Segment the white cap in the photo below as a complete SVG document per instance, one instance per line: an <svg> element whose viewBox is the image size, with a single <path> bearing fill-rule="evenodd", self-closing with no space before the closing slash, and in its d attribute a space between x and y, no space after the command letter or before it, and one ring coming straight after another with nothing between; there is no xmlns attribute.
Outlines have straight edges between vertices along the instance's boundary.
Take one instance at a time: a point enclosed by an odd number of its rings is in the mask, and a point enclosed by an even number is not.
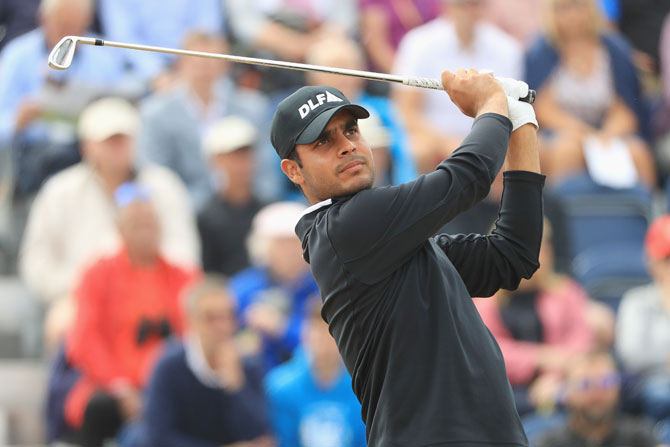
<svg viewBox="0 0 670 447"><path fill-rule="evenodd" d="M214 123L206 133L203 142L203 148L204 154L208 157L216 155L229 153L244 147L253 145L257 137L257 131L254 125L247 119L237 116L230 116L221 119Z"/></svg>
<svg viewBox="0 0 670 447"><path fill-rule="evenodd" d="M274 203L267 206L260 210L255 216L252 222L252 229L247 239L247 247L251 258L256 265L267 265L269 261L269 248L272 240L290 237L297 238L295 231L295 227L306 207L300 203L287 201Z"/></svg>
<svg viewBox="0 0 670 447"><path fill-rule="evenodd" d="M389 130L385 127L378 116L371 113L367 119L362 119L358 121L358 126L361 134L364 138L371 148L388 148L391 144L391 138Z"/></svg>
<svg viewBox="0 0 670 447"><path fill-rule="evenodd" d="M261 237L267 238L295 236L295 227L306 207L298 202L285 201L271 204L263 208L257 213L252 222L252 233Z"/></svg>
<svg viewBox="0 0 670 447"><path fill-rule="evenodd" d="M119 134L133 136L137 133L139 126L139 116L137 111L134 106L124 99L113 97L108 97L96 101L87 106L79 117L78 130L79 138L85 140L102 141L114 135Z"/></svg>

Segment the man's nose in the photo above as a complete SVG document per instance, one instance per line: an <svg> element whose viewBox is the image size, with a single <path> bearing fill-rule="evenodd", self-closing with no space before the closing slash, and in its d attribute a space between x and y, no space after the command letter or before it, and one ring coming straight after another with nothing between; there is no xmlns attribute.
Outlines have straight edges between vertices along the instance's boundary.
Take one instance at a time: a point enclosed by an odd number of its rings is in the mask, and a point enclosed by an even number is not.
<svg viewBox="0 0 670 447"><path fill-rule="evenodd" d="M354 142L343 136L342 135L339 150L339 154L340 156L344 156L348 154L350 152L352 152L356 151L356 146Z"/></svg>

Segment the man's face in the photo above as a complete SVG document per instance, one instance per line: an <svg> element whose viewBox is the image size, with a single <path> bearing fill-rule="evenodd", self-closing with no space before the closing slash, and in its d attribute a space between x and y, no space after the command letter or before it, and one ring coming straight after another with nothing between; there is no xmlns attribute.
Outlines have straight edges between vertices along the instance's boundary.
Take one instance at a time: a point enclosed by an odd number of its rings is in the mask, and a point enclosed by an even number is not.
<svg viewBox="0 0 670 447"><path fill-rule="evenodd" d="M282 170L292 181L301 187L305 195L310 202L314 203L334 197L350 195L362 190L371 188L374 182L375 174L374 163L370 147L360 134L356 120L348 110L341 110L335 114L317 140L312 144L296 145L295 149L301 162L286 159L282 160Z"/></svg>
<svg viewBox="0 0 670 447"><path fill-rule="evenodd" d="M618 403L620 386L617 371L611 359L603 357L590 360L577 366L571 373L568 381L567 404L572 411L576 412L586 419L595 423L606 420L614 414Z"/></svg>
<svg viewBox="0 0 670 447"><path fill-rule="evenodd" d="M120 175L126 172L129 174L133 166L134 158L134 141L133 137L122 134L117 134L101 141L97 141L89 140L84 142L83 154L85 159L95 167L99 172L112 173Z"/></svg>
<svg viewBox="0 0 670 447"><path fill-rule="evenodd" d="M211 164L216 173L231 183L238 184L242 183L246 185L252 181L254 167L252 149L248 146L228 153L215 155L211 160Z"/></svg>
<svg viewBox="0 0 670 447"><path fill-rule="evenodd" d="M225 62L214 59L184 56L177 61L177 66L182 75L191 82L207 84L213 82L225 73L228 66ZM193 43L184 49L191 51L213 53L224 53L226 47L223 41L212 40Z"/></svg>
<svg viewBox="0 0 670 447"><path fill-rule="evenodd" d="M61 38L70 35L84 35L89 27L92 16L90 5L87 1L77 0L66 0L57 7L52 10L46 15L40 16L40 23L50 47L54 46Z"/></svg>
<svg viewBox="0 0 670 447"><path fill-rule="evenodd" d="M146 256L155 256L158 254L160 242L160 227L155 209L151 203L145 202L137 201L128 205L120 211L119 222L119 232L124 243L129 250L134 253L140 253Z"/></svg>
<svg viewBox="0 0 670 447"><path fill-rule="evenodd" d="M446 2L448 6L447 10L447 14L457 26L472 29L483 17L485 10L485 0L452 0Z"/></svg>
<svg viewBox="0 0 670 447"><path fill-rule="evenodd" d="M225 291L214 293L201 297L198 301L189 320L190 330L197 334L204 348L212 348L223 342L230 340L234 335L237 327L235 317L235 312L232 301Z"/></svg>

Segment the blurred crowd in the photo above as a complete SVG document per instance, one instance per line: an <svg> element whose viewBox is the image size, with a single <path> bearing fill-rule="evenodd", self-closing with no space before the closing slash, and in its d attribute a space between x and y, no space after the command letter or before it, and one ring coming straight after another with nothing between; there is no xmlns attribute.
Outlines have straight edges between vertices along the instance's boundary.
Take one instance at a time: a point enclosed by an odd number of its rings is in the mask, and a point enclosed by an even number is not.
<svg viewBox="0 0 670 447"><path fill-rule="evenodd" d="M440 92L313 72L308 73L151 52L79 45L70 69L59 72L46 66L49 52L65 35L94 36L116 41L434 78L444 70L472 67L526 81L537 93L535 108L539 123L546 217L540 270L514 290L475 300L482 318L501 346L517 405L532 445L561 447L670 444L670 4L664 0L124 0L3 0L0 4L0 310L0 350L4 359L36 359L49 369L41 421L45 443L86 446L214 446L343 447L365 446L365 430L349 376L320 312L319 292L293 228L308 204L282 173L268 137L271 119L278 102L302 85L332 85L372 114L359 124L375 155L377 187L407 182L430 170L456 149L473 124ZM496 220L503 184L498 178L486 199L448 224L442 231L488 233ZM13 443L11 426L4 440L0 420L0 443Z"/></svg>

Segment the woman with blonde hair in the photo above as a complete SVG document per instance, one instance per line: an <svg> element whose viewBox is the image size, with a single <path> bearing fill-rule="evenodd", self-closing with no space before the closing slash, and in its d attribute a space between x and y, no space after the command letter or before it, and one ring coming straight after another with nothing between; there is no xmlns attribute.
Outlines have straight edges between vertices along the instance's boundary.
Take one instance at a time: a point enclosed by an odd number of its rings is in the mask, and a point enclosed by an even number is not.
<svg viewBox="0 0 670 447"><path fill-rule="evenodd" d="M527 51L525 63L527 83L538 92L535 108L540 127L545 130L543 165L551 180L558 181L586 170L587 164L592 177L597 180L592 164L602 162L604 154L621 157L630 167L628 177L633 184L636 179L648 187L653 187L656 181L652 155L644 139L647 134L647 111L629 44L620 36L606 27L594 0L546 0L545 16L546 22L545 33Z"/></svg>

